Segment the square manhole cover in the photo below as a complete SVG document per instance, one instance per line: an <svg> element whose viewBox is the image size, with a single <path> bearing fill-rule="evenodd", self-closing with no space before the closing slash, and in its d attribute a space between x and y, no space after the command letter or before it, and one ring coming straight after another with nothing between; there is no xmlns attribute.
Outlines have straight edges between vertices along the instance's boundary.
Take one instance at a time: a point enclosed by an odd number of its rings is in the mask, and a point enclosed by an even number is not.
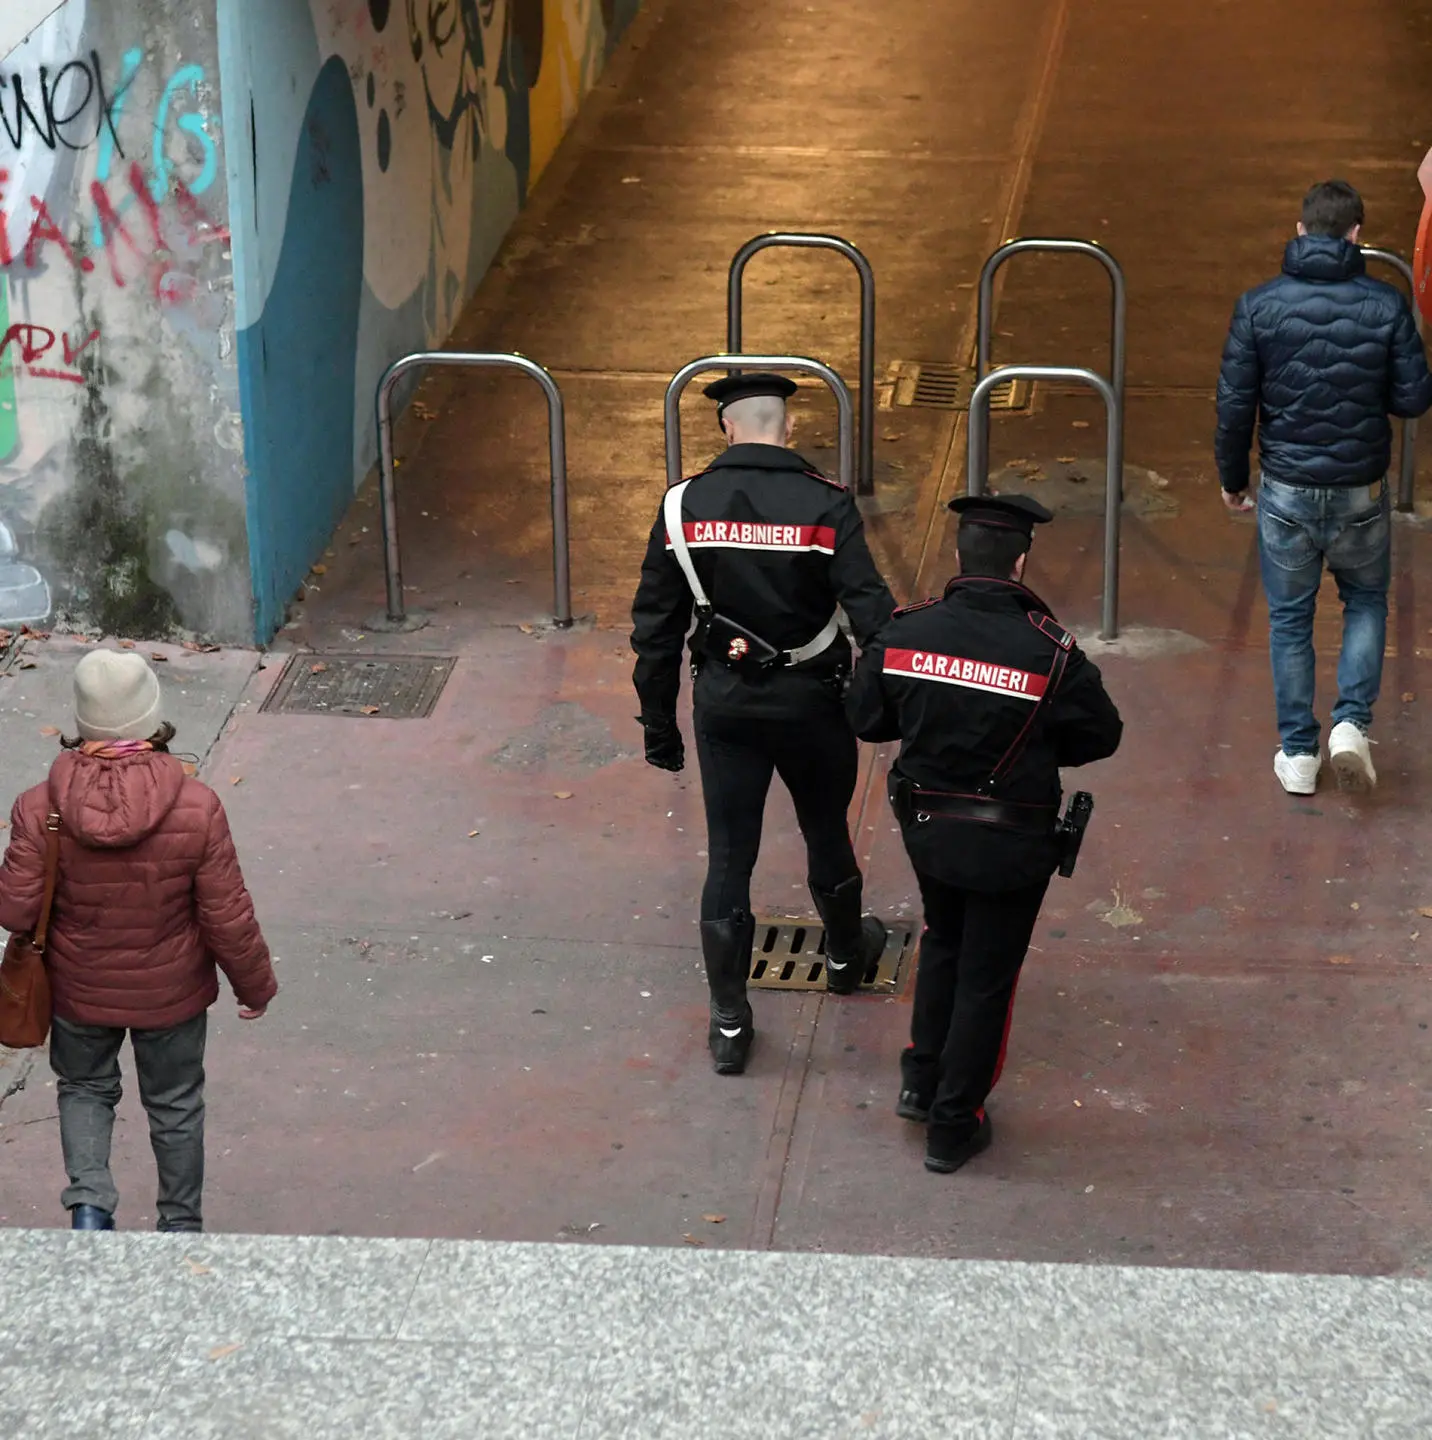
<svg viewBox="0 0 1432 1440"><path fill-rule="evenodd" d="M753 987L792 990L823 990L825 986L825 931L819 920L757 917L749 981ZM887 922L887 941L883 952L861 981L862 990L888 992L894 990L916 934L908 922Z"/></svg>
<svg viewBox="0 0 1432 1440"><path fill-rule="evenodd" d="M426 717L431 713L455 665L454 657L420 656L330 655L309 653L292 655L272 692L261 707L262 712L327 715L395 719Z"/></svg>

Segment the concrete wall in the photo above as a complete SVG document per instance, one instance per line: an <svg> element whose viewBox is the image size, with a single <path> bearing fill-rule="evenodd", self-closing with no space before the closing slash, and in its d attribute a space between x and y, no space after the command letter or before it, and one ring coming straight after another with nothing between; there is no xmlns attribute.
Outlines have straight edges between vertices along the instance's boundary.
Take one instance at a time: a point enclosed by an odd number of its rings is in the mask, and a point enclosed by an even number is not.
<svg viewBox="0 0 1432 1440"><path fill-rule="evenodd" d="M442 344L627 21L638 0L219 0L227 128L246 137L228 151L249 490L249 530L258 637L267 640L376 456L372 398L382 369L401 353Z"/></svg>
<svg viewBox="0 0 1432 1440"><path fill-rule="evenodd" d="M237 640L252 634L225 171L218 118L218 59L212 0L2 0L0 24L0 627L52 615L111 631L157 635L183 627Z"/></svg>

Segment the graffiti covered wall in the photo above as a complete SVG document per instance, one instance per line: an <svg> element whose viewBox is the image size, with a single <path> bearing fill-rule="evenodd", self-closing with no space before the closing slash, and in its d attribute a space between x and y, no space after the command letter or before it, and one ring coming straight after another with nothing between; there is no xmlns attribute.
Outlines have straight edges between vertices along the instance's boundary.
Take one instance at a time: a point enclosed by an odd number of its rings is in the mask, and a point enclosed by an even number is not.
<svg viewBox="0 0 1432 1440"><path fill-rule="evenodd" d="M442 344L637 4L637 0L221 0L222 32L235 59L224 75L232 130L239 120L250 129L252 174L244 174L243 147L231 146L241 374L250 480L250 540L259 637L267 638L376 457L372 400L382 369L401 353ZM245 83L247 115L235 109Z"/></svg>
<svg viewBox="0 0 1432 1440"><path fill-rule="evenodd" d="M239 640L252 634L226 189L218 114L218 60L211 0L172 6L161 0L5 0L0 6L0 628L52 617L120 633L157 635L183 628Z"/></svg>

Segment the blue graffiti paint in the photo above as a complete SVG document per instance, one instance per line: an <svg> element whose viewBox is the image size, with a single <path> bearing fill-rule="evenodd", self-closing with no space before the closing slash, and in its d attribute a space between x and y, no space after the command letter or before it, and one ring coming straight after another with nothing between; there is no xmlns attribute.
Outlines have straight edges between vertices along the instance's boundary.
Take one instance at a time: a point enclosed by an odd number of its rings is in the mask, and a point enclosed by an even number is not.
<svg viewBox="0 0 1432 1440"><path fill-rule="evenodd" d="M175 72L166 86L155 115L152 153L154 173L151 185L151 193L157 202L167 194L170 168L166 148L169 113L175 93L187 87L197 99L205 78L205 71L199 65L187 65ZM217 175L218 149L206 126L206 116L190 112L180 116L177 127L197 139L205 155L201 173L186 185L190 193L199 197L212 185Z"/></svg>
<svg viewBox="0 0 1432 1440"><path fill-rule="evenodd" d="M156 203L162 202L168 193L170 172L166 143L170 112L176 93L187 88L197 98L206 77L203 67L188 64L176 71L164 89L153 122L151 194ZM110 179L117 150L115 134L119 129L130 91L144 59L143 51L136 47L125 52L112 111L112 125L102 132L96 167L96 179L103 184ZM190 112L181 115L175 123L178 128L198 141L204 157L200 174L187 184L189 192L197 198L211 188L218 176L218 145L208 129L211 118ZM103 249L107 240L103 227L97 215L92 227L91 244L96 250ZM116 204L116 212L122 219L135 204L135 196L126 194Z"/></svg>
<svg viewBox="0 0 1432 1440"><path fill-rule="evenodd" d="M262 316L238 335L238 360L245 428L251 573L254 595L256 640L266 644L282 621L286 605L352 500L355 373L363 282L364 221L361 146L353 89L343 62L335 55L319 71L299 135L290 182L283 242Z"/></svg>

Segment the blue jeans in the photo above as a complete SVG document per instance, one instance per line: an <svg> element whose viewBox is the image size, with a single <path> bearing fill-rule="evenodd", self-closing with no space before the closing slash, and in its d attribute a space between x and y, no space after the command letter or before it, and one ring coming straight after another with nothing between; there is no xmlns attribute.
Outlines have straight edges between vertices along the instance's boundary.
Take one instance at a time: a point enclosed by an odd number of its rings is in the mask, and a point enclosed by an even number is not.
<svg viewBox="0 0 1432 1440"><path fill-rule="evenodd" d="M1285 755L1316 755L1319 750L1319 726L1313 711L1315 668L1313 620L1325 560L1335 579L1343 608L1343 637L1338 669L1338 699L1332 713L1334 725L1347 720L1367 730L1379 692L1384 655L1391 562L1390 492L1385 481L1378 486L1345 488L1296 486L1262 477L1257 497L1260 564L1270 615L1270 649L1278 726Z"/></svg>

